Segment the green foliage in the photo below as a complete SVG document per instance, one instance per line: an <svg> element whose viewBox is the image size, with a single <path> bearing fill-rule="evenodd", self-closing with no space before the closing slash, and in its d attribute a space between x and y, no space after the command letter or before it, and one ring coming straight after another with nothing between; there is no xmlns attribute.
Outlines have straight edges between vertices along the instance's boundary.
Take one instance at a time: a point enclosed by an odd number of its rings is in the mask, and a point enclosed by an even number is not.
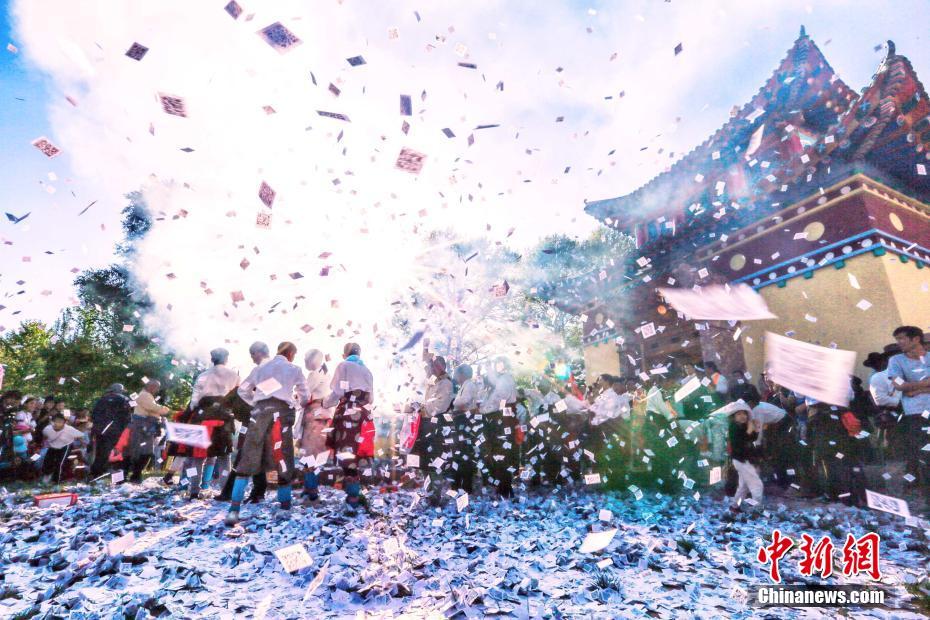
<svg viewBox="0 0 930 620"><path fill-rule="evenodd" d="M9 333L0 339L0 362L5 366L4 386L39 395L47 395L49 387L46 378L46 366L42 353L49 346L52 334L43 323L36 321L24 321L16 332Z"/></svg>

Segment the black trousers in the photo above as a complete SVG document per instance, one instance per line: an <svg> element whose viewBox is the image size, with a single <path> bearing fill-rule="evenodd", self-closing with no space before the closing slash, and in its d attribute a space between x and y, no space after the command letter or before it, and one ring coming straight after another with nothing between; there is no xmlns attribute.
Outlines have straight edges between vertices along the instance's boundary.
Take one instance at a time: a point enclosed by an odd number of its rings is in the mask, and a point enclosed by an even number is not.
<svg viewBox="0 0 930 620"><path fill-rule="evenodd" d="M493 483L495 483L500 497L509 498L513 496L513 474L518 466L518 451L514 430L517 424L516 416L511 410L487 413L483 415L483 429L485 441L482 446L482 455L487 474Z"/></svg>
<svg viewBox="0 0 930 620"><path fill-rule="evenodd" d="M55 484L61 483L60 482L65 462L70 452L70 444L61 448L48 448L43 462L42 471L43 476L51 475Z"/></svg>
<svg viewBox="0 0 930 620"><path fill-rule="evenodd" d="M242 456L242 446L244 442L244 435L239 435L237 448L232 470L227 478L219 498L228 501L231 497L232 491L237 475L239 475L237 470ZM250 494L250 499L263 499L267 490L267 477L266 472L261 472L252 476L252 490Z"/></svg>
<svg viewBox="0 0 930 620"><path fill-rule="evenodd" d="M124 460L125 464L124 471L129 482L138 483L142 483L142 473L148 465L151 459L151 455L143 455L131 460Z"/></svg>
<svg viewBox="0 0 930 620"><path fill-rule="evenodd" d="M916 478L913 482L907 483L909 488L919 487L927 490L930 485L930 473L928 469L930 454L922 451L923 446L930 443L930 435L923 429L930 426L930 422L919 415L904 415L894 430L898 437L898 445L905 462L905 471Z"/></svg>
<svg viewBox="0 0 930 620"><path fill-rule="evenodd" d="M451 468L452 482L452 488L472 495L474 479L477 472L477 464L478 454L475 446L479 431L470 415L466 413L456 413L453 419L453 464Z"/></svg>
<svg viewBox="0 0 930 620"><path fill-rule="evenodd" d="M95 449L95 454L90 473L91 478L96 478L106 473L109 469L109 457L119 440L123 429L115 430L112 425L105 433L94 433L93 438Z"/></svg>
<svg viewBox="0 0 930 620"><path fill-rule="evenodd" d="M534 485L539 485L544 479L552 485L556 485L562 482L560 474L563 463L563 457L566 452L563 443L561 426L550 421L538 424L536 428L531 428L528 434L528 451L535 473L532 480ZM535 457L535 463L531 460Z"/></svg>

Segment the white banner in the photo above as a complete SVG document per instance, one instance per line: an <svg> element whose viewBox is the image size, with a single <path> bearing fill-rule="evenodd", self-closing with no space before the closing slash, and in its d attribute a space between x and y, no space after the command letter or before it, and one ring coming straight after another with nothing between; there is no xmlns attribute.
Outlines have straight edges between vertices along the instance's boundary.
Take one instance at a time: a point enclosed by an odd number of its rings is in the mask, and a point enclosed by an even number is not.
<svg viewBox="0 0 930 620"><path fill-rule="evenodd" d="M206 427L195 424L189 424L166 422L167 440L176 443L201 448L205 448L209 447L211 443L208 432Z"/></svg>
<svg viewBox="0 0 930 620"><path fill-rule="evenodd" d="M856 356L855 352L818 346L778 335L767 331L765 337L765 356L768 367L768 376L776 383L805 396L823 402L840 406L847 406L851 393L850 378L852 374Z"/></svg>
<svg viewBox="0 0 930 620"><path fill-rule="evenodd" d="M672 307L692 320L759 320L777 318L767 307L764 299L747 284L735 284L733 285L708 285L696 289L674 288L658 288L659 292Z"/></svg>

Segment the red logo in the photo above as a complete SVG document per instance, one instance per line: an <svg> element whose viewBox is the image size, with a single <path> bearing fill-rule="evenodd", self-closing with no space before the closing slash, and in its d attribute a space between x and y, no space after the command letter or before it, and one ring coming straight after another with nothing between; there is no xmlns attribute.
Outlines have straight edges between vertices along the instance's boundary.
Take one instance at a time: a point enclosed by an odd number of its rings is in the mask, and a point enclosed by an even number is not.
<svg viewBox="0 0 930 620"><path fill-rule="evenodd" d="M880 536L875 533L868 533L857 539L852 534L848 534L842 550L842 574L847 577L865 573L875 580L881 580L879 561ZM802 534L799 549L803 555L798 564L800 574L804 576L819 574L821 578L830 577L833 573L835 546L829 535L816 540L807 534ZM762 564L770 564L770 577L773 583L780 583L779 561L786 556L796 543L791 537L783 536L777 528L772 535L772 542L768 545L758 548L757 559Z"/></svg>

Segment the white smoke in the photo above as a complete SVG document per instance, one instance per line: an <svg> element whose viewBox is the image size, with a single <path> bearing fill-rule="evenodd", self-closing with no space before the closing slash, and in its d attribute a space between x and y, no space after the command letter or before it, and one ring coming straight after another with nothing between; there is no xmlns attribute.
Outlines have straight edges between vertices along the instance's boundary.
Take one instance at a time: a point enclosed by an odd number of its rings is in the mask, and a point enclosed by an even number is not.
<svg viewBox="0 0 930 620"><path fill-rule="evenodd" d="M567 5L481 1L437 6L407 2L241 2L244 12L236 21L223 11L224 2L143 2L20 0L14 6L23 53L51 77L62 98L50 108L56 143L72 155L75 173L111 198L140 188L156 221L139 248L133 274L156 305L146 325L182 356L204 358L211 348L227 342L234 361L246 366L246 348L252 340L295 340L302 351L317 347L337 358L345 341L356 340L378 376L392 372L391 350L407 336L391 331L392 304L445 266L430 247L428 233L441 228L504 242L511 227L524 245L544 232L585 232L594 223L580 213L583 199L616 195L632 189L669 160L669 152L703 138L701 126L681 144L673 137L684 94L695 85L703 59L687 53L677 59L671 51L680 40L718 58L740 52L724 34L750 19L759 6L731 5L728 11L684 8L673 13L646 4L628 12L587 12ZM279 21L302 40L302 44L281 55L255 33ZM402 147L427 154L423 172L416 176L393 167ZM156 98L158 92L184 98L188 118L165 114ZM272 210L265 209L257 195L263 181L277 192ZM140 62L124 55L135 41L150 49ZM400 116L400 94L411 95L413 116ZM269 230L255 226L259 211L273 216ZM350 123L319 115L317 110L347 115ZM381 382L385 394L394 394L398 379ZM361 55L368 63L354 68L345 59ZM637 29L647 17L662 30Z"/></svg>

